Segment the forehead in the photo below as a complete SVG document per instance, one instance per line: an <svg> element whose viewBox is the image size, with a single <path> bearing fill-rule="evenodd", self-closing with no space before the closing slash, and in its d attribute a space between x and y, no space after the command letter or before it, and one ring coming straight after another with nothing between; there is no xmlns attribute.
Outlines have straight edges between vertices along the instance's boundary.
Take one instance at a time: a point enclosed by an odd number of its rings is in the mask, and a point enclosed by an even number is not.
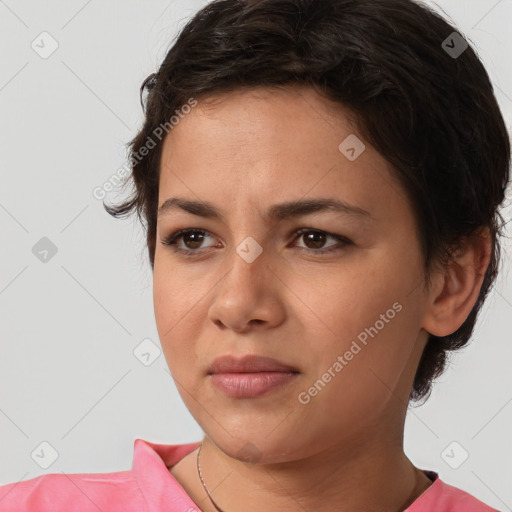
<svg viewBox="0 0 512 512"><path fill-rule="evenodd" d="M281 89L257 88L212 96L198 101L198 105L180 119L165 139L161 158L159 206L171 195L198 200L215 199L217 204L228 207L244 201L252 201L259 204L283 202L301 197L334 195L352 203L363 200L376 201L393 188L396 194L403 194L393 177L388 162L368 143L359 157L351 161L340 150L340 146L347 138L357 136L353 113L348 109L321 96L312 88L292 87Z"/></svg>
<svg viewBox="0 0 512 512"><path fill-rule="evenodd" d="M288 86L277 88L245 88L231 92L199 98L197 106L185 115L181 115L178 124L172 129L164 142L164 152L180 153L192 147L209 151L207 155L200 151L188 155L189 159L208 157L221 157L229 150L231 159L236 156L242 161L255 156L265 157L282 155L289 159L295 154L299 155L312 148L319 148L318 137L325 138L324 149L330 144L335 153L342 134L356 132L353 122L355 117L350 110L321 96L313 88L301 86Z"/></svg>

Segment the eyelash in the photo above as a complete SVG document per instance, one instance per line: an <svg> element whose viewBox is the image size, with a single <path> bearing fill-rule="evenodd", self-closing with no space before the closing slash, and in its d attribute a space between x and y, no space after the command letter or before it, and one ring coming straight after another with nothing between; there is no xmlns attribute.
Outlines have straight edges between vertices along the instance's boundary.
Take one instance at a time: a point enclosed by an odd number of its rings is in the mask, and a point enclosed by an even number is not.
<svg viewBox="0 0 512 512"><path fill-rule="evenodd" d="M175 246L171 249L177 253L181 253L188 257L192 257L200 254L200 249L181 249L176 246L179 239L188 234L199 234L203 236L210 234L206 231L201 229L183 229L173 233L161 241L162 245ZM300 238L300 236L306 233L317 233L324 234L337 240L345 246L352 245L352 241L342 236L311 228L302 228L294 232L295 238ZM328 249L312 249L299 247L299 249L310 251L317 254L325 254L340 250L344 247L340 247L332 246Z"/></svg>

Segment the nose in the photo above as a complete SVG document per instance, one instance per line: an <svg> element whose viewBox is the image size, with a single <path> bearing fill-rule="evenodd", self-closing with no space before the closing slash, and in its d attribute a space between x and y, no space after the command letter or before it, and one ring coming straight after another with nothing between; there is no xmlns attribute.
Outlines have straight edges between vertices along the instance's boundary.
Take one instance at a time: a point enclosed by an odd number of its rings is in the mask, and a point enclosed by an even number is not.
<svg viewBox="0 0 512 512"><path fill-rule="evenodd" d="M209 319L220 329L230 329L239 333L245 333L255 328L264 329L275 327L282 323L285 318L284 293L282 281L276 277L276 271L271 268L270 255L263 251L253 260L244 255L244 250L248 247L240 244L238 251L234 251L229 263L230 268L214 289L208 313Z"/></svg>

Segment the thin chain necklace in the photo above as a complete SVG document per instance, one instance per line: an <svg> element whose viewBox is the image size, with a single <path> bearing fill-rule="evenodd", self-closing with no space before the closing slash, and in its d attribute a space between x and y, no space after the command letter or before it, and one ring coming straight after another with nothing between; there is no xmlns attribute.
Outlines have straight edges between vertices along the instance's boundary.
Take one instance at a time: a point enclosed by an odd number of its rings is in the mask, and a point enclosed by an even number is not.
<svg viewBox="0 0 512 512"><path fill-rule="evenodd" d="M197 466L199 477L201 481L202 485L208 496L212 504L218 512L224 512L214 501L209 492L202 477L200 468L200 464L199 460L202 444L201 442L199 449L197 457Z"/></svg>

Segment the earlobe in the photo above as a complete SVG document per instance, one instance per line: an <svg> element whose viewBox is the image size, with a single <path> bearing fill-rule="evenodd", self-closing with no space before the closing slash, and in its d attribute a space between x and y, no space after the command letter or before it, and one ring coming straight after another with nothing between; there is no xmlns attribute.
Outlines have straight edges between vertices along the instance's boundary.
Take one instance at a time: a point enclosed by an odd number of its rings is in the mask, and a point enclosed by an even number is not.
<svg viewBox="0 0 512 512"><path fill-rule="evenodd" d="M471 237L467 238L453 254L453 260L444 269L437 272L433 279L436 284L432 287L426 303L427 308L422 326L426 331L435 336L442 337L453 333L461 326L469 315L478 298L485 274L491 259L492 243L488 229L482 229Z"/></svg>

